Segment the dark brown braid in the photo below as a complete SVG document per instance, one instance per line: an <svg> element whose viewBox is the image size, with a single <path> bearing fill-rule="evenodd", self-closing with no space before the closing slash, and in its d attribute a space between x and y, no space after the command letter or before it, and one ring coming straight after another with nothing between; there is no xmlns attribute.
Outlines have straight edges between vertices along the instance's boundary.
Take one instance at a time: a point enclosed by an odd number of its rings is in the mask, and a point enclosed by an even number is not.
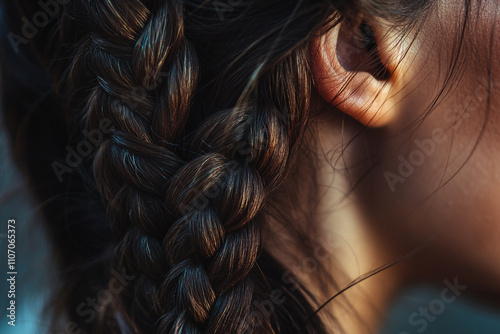
<svg viewBox="0 0 500 334"><path fill-rule="evenodd" d="M75 58L74 69L84 64L95 76L96 86L92 89L85 112L90 129L97 129L102 120L110 120L115 129L98 149L94 161L95 178L112 218L112 227L119 241L115 251L119 267L123 266L130 272L141 275L133 293L140 309L140 320L151 319L158 333L241 333L248 329L255 282L248 276L255 266L261 248L259 214L269 191L277 187L283 179L290 153L290 141L286 125L276 111L243 108L224 111L205 121L185 147L192 153L181 159L175 146L183 130L196 85L197 65L196 54L184 35L181 1L122 1L100 0L81 4L88 15L88 28L91 32L88 39ZM144 100L135 99L136 105L132 109L126 98L135 86L153 87ZM197 198L200 193L210 198L209 202L200 206ZM240 144L245 144L253 155L242 154ZM113 61L118 66L102 68L101 64ZM168 72L165 80L158 84L161 72Z"/></svg>

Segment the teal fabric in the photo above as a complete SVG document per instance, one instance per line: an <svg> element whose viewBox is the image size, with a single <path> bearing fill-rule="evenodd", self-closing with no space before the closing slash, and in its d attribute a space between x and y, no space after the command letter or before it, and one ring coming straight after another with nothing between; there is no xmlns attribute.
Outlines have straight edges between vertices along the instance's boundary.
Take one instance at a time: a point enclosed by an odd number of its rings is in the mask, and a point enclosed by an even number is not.
<svg viewBox="0 0 500 334"><path fill-rule="evenodd" d="M12 164L7 147L5 135L0 126L0 270L0 334L25 334L46 333L48 318L39 316L44 300L51 288L50 275L55 273L50 268L51 261L48 255L48 247L39 223L35 218L36 206L28 200L29 196L23 186L23 181ZM9 288L7 284L7 223L9 219L16 219L16 283L15 300L16 310L15 327L8 325L7 308L9 301L7 294Z"/></svg>
<svg viewBox="0 0 500 334"><path fill-rule="evenodd" d="M392 307L387 320L380 334L491 334L500 334L500 310L487 309L472 302L459 295L454 302L448 304L435 302L433 306L433 301L440 299L441 291L439 289L422 286L409 290L400 296L395 302ZM430 305L436 308L436 314L428 310ZM427 308L427 318L420 313L421 307L424 312ZM436 305L445 305L444 309L439 309Z"/></svg>

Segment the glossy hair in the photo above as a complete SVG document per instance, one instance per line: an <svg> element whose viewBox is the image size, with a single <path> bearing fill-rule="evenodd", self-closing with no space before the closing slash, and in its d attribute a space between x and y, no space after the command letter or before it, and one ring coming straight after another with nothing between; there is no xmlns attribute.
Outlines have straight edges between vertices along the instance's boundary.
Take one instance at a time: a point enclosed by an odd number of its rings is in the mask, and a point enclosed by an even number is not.
<svg viewBox="0 0 500 334"><path fill-rule="evenodd" d="M286 178L309 120L312 79L308 63L309 44L313 37L345 18L368 12L399 18L416 18L428 1L399 1L397 6L390 1L245 1L105 0L71 0L29 45L20 45L21 55L5 50L2 76L12 84L4 87L5 118L10 127L18 163L23 168L42 207L60 268L61 286L54 298L54 329L64 328L70 322L87 333L327 333L319 317L315 316L315 301L305 288L284 275L287 269L262 247L262 230L270 197ZM110 288L117 272L130 280L92 317L82 316L82 301ZM3 5L11 29L19 31L22 24L12 18L22 14L29 18L40 9L26 0ZM68 172L63 168L69 149L80 149L91 136L96 143L93 152ZM280 298L269 315L262 311L261 304Z"/></svg>

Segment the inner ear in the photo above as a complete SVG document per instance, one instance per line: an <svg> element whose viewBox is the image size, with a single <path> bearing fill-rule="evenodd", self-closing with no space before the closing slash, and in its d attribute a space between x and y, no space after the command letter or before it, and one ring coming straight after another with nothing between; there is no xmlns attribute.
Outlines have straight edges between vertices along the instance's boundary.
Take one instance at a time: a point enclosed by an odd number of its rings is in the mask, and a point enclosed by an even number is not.
<svg viewBox="0 0 500 334"><path fill-rule="evenodd" d="M339 64L343 67L346 72L367 72L376 79L384 81L389 79L390 73L382 62L379 52L377 39L370 25L366 21L360 20L356 22L349 22L345 21L341 24L339 32L336 53Z"/></svg>

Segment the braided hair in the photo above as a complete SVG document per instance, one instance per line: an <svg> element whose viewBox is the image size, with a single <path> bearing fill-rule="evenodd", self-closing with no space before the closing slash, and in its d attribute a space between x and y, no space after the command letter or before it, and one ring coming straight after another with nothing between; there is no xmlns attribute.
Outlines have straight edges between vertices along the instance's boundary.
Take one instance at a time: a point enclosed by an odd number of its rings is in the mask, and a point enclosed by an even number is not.
<svg viewBox="0 0 500 334"><path fill-rule="evenodd" d="M40 70L40 82L29 82L4 65L3 74L12 84L5 92L6 119L13 129L27 129L21 145L45 152L42 158L30 156L23 150L17 150L17 160L25 168L35 194L40 201L51 199L43 208L55 249L60 251L61 286L53 328L63 327L69 320L73 327L88 333L308 333L327 333L322 323L315 315L311 295L301 286L284 279L285 268L262 247L262 230L270 197L286 178L307 124L312 83L308 65L308 43L327 23L336 20L338 11L355 12L356 6L366 6L365 1L279 1L72 0L63 5L52 2L56 16L24 50L26 62ZM91 317L82 318L81 301L111 286L117 272L131 279ZM73 169L61 168L68 147L77 147L90 134L94 134L95 149ZM29 91L41 98L20 103L8 89ZM28 18L39 9L35 4L22 0L19 5ZM44 146L36 139L42 127L49 144ZM14 4L4 2L6 12L18 11ZM36 168L29 163L38 158ZM8 110L24 111L15 115ZM4 58L15 59L7 53Z"/></svg>
<svg viewBox="0 0 500 334"><path fill-rule="evenodd" d="M288 106L276 101L273 107L251 106L259 96L250 96L248 102L215 113L202 121L189 134L183 133L193 102L199 74L198 51L186 37L183 6L180 1L101 1L80 2L75 8L75 15L83 15L82 26L91 31L74 58L70 81L76 82L88 80L93 83L83 111L89 129L97 129L103 120L108 120L115 126L97 149L92 166L96 184L108 210L115 239L115 265L138 277L128 292L132 307L128 312L144 331L162 333L242 333L249 329L256 287L262 285L263 279L256 271L256 263L261 250L261 212L269 193L283 181L292 146L291 138L296 138L304 123L298 118L285 122L278 111L293 110L298 116L307 112L307 104ZM127 101L126 96L137 87L146 87L142 98ZM296 73L298 83L308 90L309 84L303 73ZM272 324L266 323L258 331L272 331ZM200 194L209 200L200 204ZM291 90L293 87L274 87Z"/></svg>

